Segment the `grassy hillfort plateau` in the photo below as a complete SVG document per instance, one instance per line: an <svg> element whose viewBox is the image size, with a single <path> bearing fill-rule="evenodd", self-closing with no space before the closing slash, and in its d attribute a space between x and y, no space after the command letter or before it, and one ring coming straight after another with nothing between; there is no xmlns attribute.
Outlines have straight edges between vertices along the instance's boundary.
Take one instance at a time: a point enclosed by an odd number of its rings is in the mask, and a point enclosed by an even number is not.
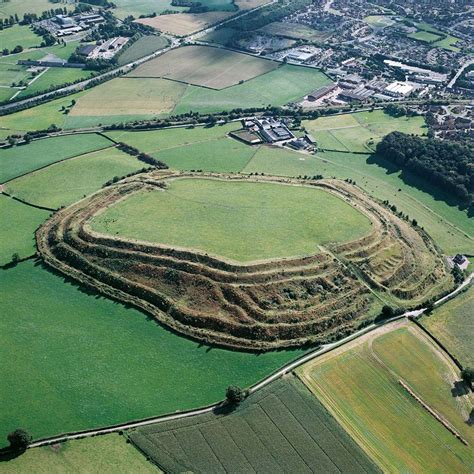
<svg viewBox="0 0 474 474"><path fill-rule="evenodd" d="M372 473L474 473L474 272L474 77L472 7L463 1L360 0L0 0L0 474L13 473Z"/></svg>

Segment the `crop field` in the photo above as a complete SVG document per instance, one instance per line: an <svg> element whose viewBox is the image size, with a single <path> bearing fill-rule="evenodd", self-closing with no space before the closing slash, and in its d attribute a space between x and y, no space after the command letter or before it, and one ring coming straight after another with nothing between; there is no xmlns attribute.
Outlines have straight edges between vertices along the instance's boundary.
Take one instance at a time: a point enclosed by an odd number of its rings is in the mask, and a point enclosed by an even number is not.
<svg viewBox="0 0 474 474"><path fill-rule="evenodd" d="M4 48L11 50L18 45L22 46L24 49L39 46L42 41L42 37L36 34L31 28L27 26L13 25L12 27L6 28L0 31L0 41L2 49ZM2 4L0 1L0 11L1 13Z"/></svg>
<svg viewBox="0 0 474 474"><path fill-rule="evenodd" d="M311 91L330 83L330 79L321 72L310 68L290 65L284 65L266 74L243 83L220 91L208 90L193 86L189 86L181 98L174 111L177 115L191 110L203 113L209 113L224 110L230 110L235 108L264 107L269 104L280 106L289 102L298 101Z"/></svg>
<svg viewBox="0 0 474 474"><path fill-rule="evenodd" d="M168 46L169 42L164 36L147 35L149 36L143 36L136 41L122 53L118 57L118 66L126 64L151 54L156 51L161 50Z"/></svg>
<svg viewBox="0 0 474 474"><path fill-rule="evenodd" d="M472 336L474 329L474 286L467 291L453 300L436 309L431 315L427 315L422 318L421 322L435 337L439 339L456 358L460 361L463 366L470 367L474 367L474 339Z"/></svg>
<svg viewBox="0 0 474 474"><path fill-rule="evenodd" d="M350 472L354 473L377 472L377 468L340 426L315 397L294 377L290 376L285 379L276 381L244 401L235 411L228 414L208 414L171 422L161 423L138 429L130 433L131 441L166 472L222 473L227 472L313 472L316 468L322 472Z"/></svg>
<svg viewBox="0 0 474 474"><path fill-rule="evenodd" d="M146 77L165 78L199 86L215 89L223 89L272 71L278 67L278 62L257 58L253 56L223 49L205 46L186 46L169 51L165 54L143 64L129 74L130 77Z"/></svg>
<svg viewBox="0 0 474 474"><path fill-rule="evenodd" d="M313 90L331 82L327 76L316 70L298 66L284 65L279 68L240 84L221 90L214 90L158 78L122 78L114 79L85 92L65 120L67 128L90 126L157 117L163 117L173 114L181 114L191 112L210 113L237 108L254 107L264 107L269 104L280 106L292 101L297 101Z"/></svg>
<svg viewBox="0 0 474 474"><path fill-rule="evenodd" d="M305 121L304 125L315 137L318 142L318 147L323 149L343 151L362 152L372 152L375 148L376 143L387 134L395 130L412 134L423 134L426 126L423 117L392 117L380 110L370 112L363 112L323 117L310 121Z"/></svg>
<svg viewBox="0 0 474 474"><path fill-rule="evenodd" d="M145 18L137 20L137 22L150 26L160 31L177 36L186 36L194 32L202 30L212 25L228 18L234 14L233 12L209 11L210 12L198 13L185 13L161 15L151 18Z"/></svg>
<svg viewBox="0 0 474 474"><path fill-rule="evenodd" d="M2 165L0 168L0 182L4 182L20 176L53 163L86 153L111 146L111 142L107 139L97 134L79 134L77 135L69 135L37 140L27 145L15 146L11 148L0 150L0 161Z"/></svg>
<svg viewBox="0 0 474 474"><path fill-rule="evenodd" d="M0 474L37 473L62 474L67 472L86 473L99 472L109 474L126 474L131 472L138 473L152 473L159 474L159 469L145 459L146 458L132 446L126 443L125 438L116 434L112 434L104 436L76 440L45 447L30 449L20 456L6 463L0 463Z"/></svg>
<svg viewBox="0 0 474 474"><path fill-rule="evenodd" d="M258 30L267 34L285 37L298 40L319 41L326 39L330 36L329 34L320 32L315 29L305 25L295 23L283 22L274 22L268 24Z"/></svg>
<svg viewBox="0 0 474 474"><path fill-rule="evenodd" d="M261 173L285 176L313 176L319 173L326 177L351 178L371 195L381 200L388 200L424 227L446 254L452 255L458 252L469 253L472 248L474 236L474 220L468 217L467 212L448 204L449 196L445 196L447 201L440 199L440 192L436 193L436 198L430 193L425 183L419 183L419 179L406 172L402 180L400 172L388 172L392 167L382 159L373 160L371 155L332 152L320 153L315 156L307 156L288 150L277 150L267 147L261 147L245 167L242 173Z"/></svg>
<svg viewBox="0 0 474 474"><path fill-rule="evenodd" d="M34 240L34 231L48 218L50 213L46 211L33 208L18 202L4 195L0 195L0 212L3 224L0 228L0 265L4 265L10 262L14 253L18 253L21 259L34 254L36 250Z"/></svg>
<svg viewBox="0 0 474 474"><path fill-rule="evenodd" d="M473 404L467 395L453 397L451 390L458 376L455 366L420 330L405 321L390 331L383 329L362 337L298 369L297 373L328 409L361 446L386 472L472 472L474 465L474 454L471 447L474 439L474 434L467 422ZM421 400L442 417L467 441L470 446L465 445L431 414L401 385L400 381L404 382Z"/></svg>
<svg viewBox="0 0 474 474"><path fill-rule="evenodd" d="M114 148L108 148L99 151L93 152L63 161L26 175L9 182L4 188L8 193L32 204L55 209L61 206L68 205L100 189L104 183L116 176L122 176L147 166L144 163Z"/></svg>
<svg viewBox="0 0 474 474"><path fill-rule="evenodd" d="M302 354L303 350L281 351L258 355L212 348L179 336L165 329L140 312L107 299L86 294L57 276L28 261L8 270L0 271L0 360L9 360L15 350L15 365L5 364L0 365L0 397L3 407L0 413L0 440L6 444L6 434L21 425L37 439L69 431L91 428L203 406L223 398L227 386L234 383L244 387L254 383L290 360ZM17 351L19 340L28 351Z"/></svg>
<svg viewBox="0 0 474 474"><path fill-rule="evenodd" d="M186 85L172 81L145 78L141 79L129 78L117 78L100 85L94 88L81 97L69 115L68 120L76 121L84 116L89 117L94 117L94 123L105 123L109 117L112 121L121 122L121 117L128 116L129 120L135 118L149 118L171 114L186 89Z"/></svg>
<svg viewBox="0 0 474 474"><path fill-rule="evenodd" d="M201 179L182 179L171 182L165 192L146 192L134 195L110 208L92 221L92 228L99 232L165 244L170 246L191 248L243 262L314 254L320 244L343 242L359 238L369 233L371 229L370 221L362 214L340 199L324 191L305 187L286 186L264 183L230 182ZM141 216L144 212L151 218L144 221Z"/></svg>

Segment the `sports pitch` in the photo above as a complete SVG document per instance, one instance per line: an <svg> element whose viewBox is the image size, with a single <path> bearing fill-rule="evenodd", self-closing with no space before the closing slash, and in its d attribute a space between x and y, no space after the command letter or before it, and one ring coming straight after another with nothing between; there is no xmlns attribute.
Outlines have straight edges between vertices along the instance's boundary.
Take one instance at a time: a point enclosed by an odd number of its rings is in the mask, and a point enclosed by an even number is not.
<svg viewBox="0 0 474 474"><path fill-rule="evenodd" d="M342 200L324 191L307 187L260 183L230 182L206 179L180 179L172 182L164 192L145 192L133 195L111 207L92 221L92 226L96 231L140 240L156 242L172 246L195 249L242 262L308 255L320 252L318 245L353 240L368 234L372 228L369 219Z"/></svg>

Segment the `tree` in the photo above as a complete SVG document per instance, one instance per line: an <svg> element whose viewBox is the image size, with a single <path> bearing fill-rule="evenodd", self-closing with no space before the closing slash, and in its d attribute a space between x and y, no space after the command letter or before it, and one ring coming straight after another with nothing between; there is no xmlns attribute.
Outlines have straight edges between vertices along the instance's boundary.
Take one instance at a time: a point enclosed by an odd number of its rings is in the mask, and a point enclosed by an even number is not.
<svg viewBox="0 0 474 474"><path fill-rule="evenodd" d="M12 256L11 260L14 265L15 265L20 261L20 257L18 253L17 254L16 252L12 254Z"/></svg>
<svg viewBox="0 0 474 474"><path fill-rule="evenodd" d="M24 429L19 428L14 431L8 434L7 438L10 444L10 448L16 450L26 450L32 440L32 436Z"/></svg>
<svg viewBox="0 0 474 474"><path fill-rule="evenodd" d="M461 284L464 280L464 275L463 271L459 268L459 266L455 264L452 269L451 272L452 275L456 284Z"/></svg>
<svg viewBox="0 0 474 474"><path fill-rule="evenodd" d="M394 316L395 312L393 308L392 307L388 305L384 305L382 309L381 313L384 319L388 319Z"/></svg>
<svg viewBox="0 0 474 474"><path fill-rule="evenodd" d="M247 391L244 390L237 386L229 386L226 391L226 400L230 405L234 405L234 406L239 404L245 399L247 395Z"/></svg>
<svg viewBox="0 0 474 474"><path fill-rule="evenodd" d="M461 377L464 382L471 388L474 381L474 369L469 367L467 367L461 371Z"/></svg>

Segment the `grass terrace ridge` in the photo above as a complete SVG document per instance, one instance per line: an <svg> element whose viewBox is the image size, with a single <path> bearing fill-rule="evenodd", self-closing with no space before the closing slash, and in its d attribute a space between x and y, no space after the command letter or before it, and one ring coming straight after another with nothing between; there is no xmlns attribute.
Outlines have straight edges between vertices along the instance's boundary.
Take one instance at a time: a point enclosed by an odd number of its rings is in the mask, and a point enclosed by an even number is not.
<svg viewBox="0 0 474 474"><path fill-rule="evenodd" d="M255 178L230 175L197 175L167 171L143 174L126 179L56 213L37 233L37 246L47 264L102 293L145 310L161 322L177 331L207 343L252 350L264 350L313 344L347 335L366 321L387 299L400 306L418 303L452 287L452 279L429 237L372 200L355 186L336 180L309 181L268 177ZM133 216L144 209L149 226L135 223ZM291 206L290 220L278 221L283 205ZM238 226L222 213L219 205L227 211L233 206ZM321 209L327 214L340 214L339 219L329 220L322 218ZM241 243L232 244L229 236L234 233L240 235ZM260 206L249 205L250 194L260 202ZM138 198L144 208L137 208Z"/></svg>

